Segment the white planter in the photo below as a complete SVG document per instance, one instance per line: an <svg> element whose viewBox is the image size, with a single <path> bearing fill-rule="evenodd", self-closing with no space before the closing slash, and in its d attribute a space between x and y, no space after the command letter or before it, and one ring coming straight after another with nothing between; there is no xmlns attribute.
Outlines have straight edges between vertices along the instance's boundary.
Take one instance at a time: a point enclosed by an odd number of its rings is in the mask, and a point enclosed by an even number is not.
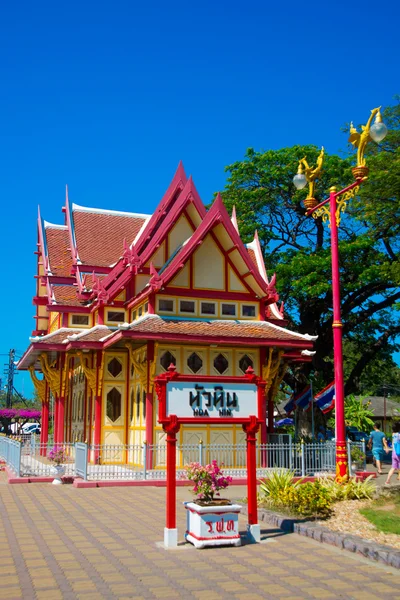
<svg viewBox="0 0 400 600"><path fill-rule="evenodd" d="M51 470L52 473L55 477L52 482L52 484L54 484L58 485L63 484L61 477L65 475L66 467L63 465L54 465Z"/></svg>
<svg viewBox="0 0 400 600"><path fill-rule="evenodd" d="M239 534L238 521L241 506L236 504L231 505L209 506L202 506L194 502L184 502L187 513L187 530L185 536L186 540L190 542L197 548L203 548L209 546L217 546L228 545L241 546L241 539Z"/></svg>

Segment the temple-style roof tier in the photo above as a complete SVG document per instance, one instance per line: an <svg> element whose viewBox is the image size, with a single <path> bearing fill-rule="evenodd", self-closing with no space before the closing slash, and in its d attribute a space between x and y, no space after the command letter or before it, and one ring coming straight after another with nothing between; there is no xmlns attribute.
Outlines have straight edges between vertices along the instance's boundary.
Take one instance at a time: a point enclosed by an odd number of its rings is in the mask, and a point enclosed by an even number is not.
<svg viewBox="0 0 400 600"><path fill-rule="evenodd" d="M30 337L31 345L18 364L18 369L26 369L37 362L39 355L43 352L59 351L63 352L81 348L86 349L105 349L131 340L139 345L149 340L177 342L185 344L202 342L223 345L280 347L287 350L295 349L300 351L305 360L314 353L311 350L316 337L305 334L300 334L266 321L216 320L203 320L165 318L153 314L145 316L130 324L126 323L114 328L101 325L97 325L89 329L81 329L63 328L44 336Z"/></svg>
<svg viewBox="0 0 400 600"><path fill-rule="evenodd" d="M269 304L274 303L273 285L268 289L268 282L257 233L252 243L245 246L239 237L236 213L229 218L219 195L208 213L201 200L191 177L186 177L182 164L180 164L170 185L153 215L107 209L86 207L70 202L67 193L65 209L65 224L54 224L43 221L39 213L39 275L47 291L48 305L73 306L90 306L94 310L99 303L111 300L138 275L148 273L152 263L155 267L151 274L161 270L171 274L171 262L175 271L188 251L204 240L205 235L213 230L213 236L222 249L231 252L230 261L236 264L257 296L271 299ZM174 232L175 225L184 219L186 223L187 240L179 240ZM137 285L131 285L131 301L140 291ZM155 254L162 251L164 260L155 259ZM276 310L273 318L282 319L280 312Z"/></svg>
<svg viewBox="0 0 400 600"><path fill-rule="evenodd" d="M133 323L120 326L124 335L129 332L129 337L146 336L150 339L155 336L159 339L165 338L186 341L202 338L206 339L215 338L221 343L228 339L230 344L232 340L246 340L254 345L256 338L257 344L272 345L280 344L287 347L300 346L307 348L312 346L317 336L303 335L265 321L217 320L202 320L171 318L163 318L157 315L147 315ZM118 334L113 334L114 339Z"/></svg>
<svg viewBox="0 0 400 600"><path fill-rule="evenodd" d="M37 286L34 302L36 309L36 326L30 346L18 367L24 369L36 363L40 352L50 353L76 349L101 350L114 345L121 347L128 339L140 345L146 341L171 340L184 344L197 343L273 346L307 352L312 351L313 337L292 332L285 328L283 305L278 306L275 274L268 277L257 231L252 242L245 244L240 237L236 210L229 216L219 193L208 210L201 200L191 177L187 177L181 163L158 206L152 215L107 209L86 207L70 202L67 189L63 224L52 224L38 217Z"/></svg>
<svg viewBox="0 0 400 600"><path fill-rule="evenodd" d="M83 265L88 265L98 267L110 267L121 257L124 239L133 244L142 229L150 218L150 215L89 208L72 204L72 212L73 230L78 256L78 262Z"/></svg>

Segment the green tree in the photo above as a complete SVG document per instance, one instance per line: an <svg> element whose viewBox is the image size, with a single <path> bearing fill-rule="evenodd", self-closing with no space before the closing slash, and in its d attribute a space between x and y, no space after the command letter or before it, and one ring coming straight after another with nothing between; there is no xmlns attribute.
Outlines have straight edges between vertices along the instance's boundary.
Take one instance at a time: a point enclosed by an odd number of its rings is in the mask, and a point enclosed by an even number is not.
<svg viewBox="0 0 400 600"><path fill-rule="evenodd" d="M310 164L315 164L319 151L315 146L296 146L289 148L259 152L248 148L244 159L227 166L228 178L223 197L228 210L236 206L240 231L245 242L251 241L256 228L260 238L269 277L276 271L278 292L285 305L285 314L290 326L303 333L318 334L313 362L298 366L288 373L286 381L294 389L302 386L314 370L315 390L333 380L333 359L331 264L329 228L319 219L307 218L301 201L306 197L306 190L296 191L292 181L299 159L306 155ZM399 238L400 196L400 104L384 110L383 116L391 131L381 148L372 147L368 159L370 178L341 221L339 246L340 252L341 300L344 338L352 350L346 370L345 394L359 392L361 378L369 365L378 364L381 356L389 356L397 349L396 338L400 332L399 308L400 292ZM317 186L320 201L332 184L342 188L353 181L351 170L353 156L343 158L326 154L323 172Z"/></svg>
<svg viewBox="0 0 400 600"><path fill-rule="evenodd" d="M345 398L345 421L346 425L356 427L360 431L369 432L373 426L374 423L372 419L374 413L370 410L368 401L362 397L355 397L354 395L350 395Z"/></svg>

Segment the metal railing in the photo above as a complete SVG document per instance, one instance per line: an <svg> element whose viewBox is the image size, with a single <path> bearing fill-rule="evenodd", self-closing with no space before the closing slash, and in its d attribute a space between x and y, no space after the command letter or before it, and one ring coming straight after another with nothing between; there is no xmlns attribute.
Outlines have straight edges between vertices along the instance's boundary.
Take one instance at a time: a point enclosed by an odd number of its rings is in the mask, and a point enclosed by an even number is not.
<svg viewBox="0 0 400 600"><path fill-rule="evenodd" d="M91 480L161 480L166 478L166 445L138 445L89 445L79 442L62 444L67 458L64 464L67 476L76 476ZM308 476L320 473L334 473L336 465L336 447L334 442L295 443L289 438L287 442L257 445L257 477L266 477L271 468L283 468L293 471L296 476ZM246 444L214 444L208 445L201 443L177 445L176 455L177 477L185 477L185 467L192 462L197 462L203 465L208 464L215 460L221 466L226 474L234 477L245 478L247 465ZM53 444L39 444L33 436L28 440L22 443L6 437L0 437L0 454L14 471L22 477L52 476L53 463L47 458ZM365 442L353 442L347 441L349 458L353 448L359 448L365 456Z"/></svg>
<svg viewBox="0 0 400 600"><path fill-rule="evenodd" d="M4 436L0 436L0 456L6 463L14 472L18 476L20 476L20 472L21 454L22 444L21 442Z"/></svg>

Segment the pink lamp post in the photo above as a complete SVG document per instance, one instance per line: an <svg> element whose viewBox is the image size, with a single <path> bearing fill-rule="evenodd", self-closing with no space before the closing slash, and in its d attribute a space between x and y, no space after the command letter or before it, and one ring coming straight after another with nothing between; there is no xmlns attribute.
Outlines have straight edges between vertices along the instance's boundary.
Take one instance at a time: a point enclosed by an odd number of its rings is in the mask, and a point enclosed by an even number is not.
<svg viewBox="0 0 400 600"><path fill-rule="evenodd" d="M333 309L333 334L334 356L336 439L336 480L341 481L347 480L349 474L346 441L344 398L343 356L342 343L342 327L340 301L340 290L338 232L341 215L345 210L348 201L355 196L362 182L366 180L368 175L368 170L364 156L365 147L371 139L378 143L383 140L387 133L387 129L382 120L379 107L371 111L370 119L359 134L351 123L349 140L357 149L357 166L352 169L355 182L338 192L335 187L331 187L329 197L319 204L314 197L315 182L322 169L324 150L322 149L317 161L317 165L314 169L308 165L305 158L300 161L298 171L293 180L296 189L303 189L309 182L309 193L304 202L307 216L311 215L315 218L322 217L323 222L329 222L331 233L331 254ZM371 126L373 117L376 122Z"/></svg>

